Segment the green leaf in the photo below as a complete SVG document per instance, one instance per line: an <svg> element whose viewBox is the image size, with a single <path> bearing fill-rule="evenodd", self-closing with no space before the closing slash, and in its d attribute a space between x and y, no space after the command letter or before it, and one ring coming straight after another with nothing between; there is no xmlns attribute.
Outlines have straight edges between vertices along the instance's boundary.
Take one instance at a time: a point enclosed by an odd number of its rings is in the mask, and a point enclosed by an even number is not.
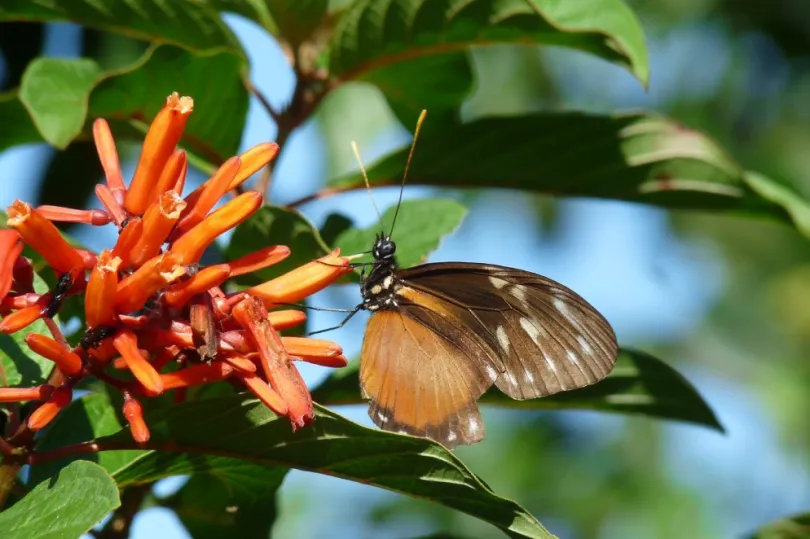
<svg viewBox="0 0 810 539"><path fill-rule="evenodd" d="M174 510L190 534L195 539L217 539L228 536L235 536L241 539L268 539L277 513L275 495L288 471L284 468L260 466L243 460L222 458L216 460L213 467L214 473L197 473L191 476L188 482L174 495L162 504Z"/></svg>
<svg viewBox="0 0 810 539"><path fill-rule="evenodd" d="M93 91L90 103L90 117L104 117L109 119L151 121L164 104L166 97L174 91L194 98L194 111L189 118L181 144L209 163L219 164L236 153L240 142L249 102L248 95L242 80L245 63L243 58L230 52L220 52L193 54L176 47L151 47L136 63L122 70L107 74ZM146 125L134 135L140 140ZM216 73L216 84L212 84L212 73Z"/></svg>
<svg viewBox="0 0 810 539"><path fill-rule="evenodd" d="M627 414L638 414L656 418L683 421L706 426L723 432L723 428L709 406L696 390L683 376L663 362L645 353L627 349L622 349L612 372L603 380L591 386L561 393L538 399L521 401L513 400L501 393L494 387L480 399L482 403L514 408L543 410L556 409L582 409ZM312 392L314 400L325 405L363 403L359 390L358 364L354 363L347 368L336 371Z"/></svg>
<svg viewBox="0 0 810 539"><path fill-rule="evenodd" d="M204 2L168 2L161 0L141 0L137 2L122 2L118 0L72 0L68 2L57 0L40 0L33 2L26 0L5 0L0 6L0 22L21 20L32 21L71 21L93 28L126 35L147 41L172 44L194 51L228 50L243 55L238 41L217 12Z"/></svg>
<svg viewBox="0 0 810 539"><path fill-rule="evenodd" d="M244 284L259 284L328 253L329 249L324 243L315 227L297 211L275 206L265 206L245 222L237 227L226 250L226 258L232 260L272 245L287 245L291 250L291 255L282 262L259 271L236 278L237 282Z"/></svg>
<svg viewBox="0 0 810 539"><path fill-rule="evenodd" d="M324 223L319 232L324 242L328 245L333 245L340 234L347 230L353 225L353 221L349 218L339 213L333 213L328 215Z"/></svg>
<svg viewBox="0 0 810 539"><path fill-rule="evenodd" d="M100 437L113 434L124 428L126 423L120 412L121 403L116 407L106 393L92 393L75 400L57 416L45 432L37 441L36 452L48 451ZM143 451L129 450L125 451L108 451L89 454L83 458L92 460L112 474L143 454ZM66 465L79 459L78 455L31 466L29 482L37 483L53 476Z"/></svg>
<svg viewBox="0 0 810 539"><path fill-rule="evenodd" d="M810 512L776 521L762 528L754 534L749 537L749 539L805 539L810 537Z"/></svg>
<svg viewBox="0 0 810 539"><path fill-rule="evenodd" d="M773 216L788 220L786 211L778 205L757 195L745 181L743 169L708 137L665 118L649 114L601 116L572 113L537 113L516 117L494 117L481 119L462 125L443 125L422 135L410 169L409 183L455 187L491 187L514 188L555 195L606 198L643 202L672 208L722 210ZM370 181L377 185L398 183L409 149L405 146L374 164L368 172ZM362 176L355 174L334 181L339 186L362 186Z"/></svg>
<svg viewBox="0 0 810 539"><path fill-rule="evenodd" d="M400 207L393 236L397 246L396 258L400 267L406 268L424 262L429 254L437 248L442 238L456 230L466 214L466 208L452 199L419 199L403 201ZM342 253L348 255L367 251L373 247L376 237L380 234L381 226L376 223L365 229L351 228L340 234L335 242L335 246L340 248ZM383 213L383 229L390 233L397 206L393 206ZM370 254L358 261L369 259Z"/></svg>
<svg viewBox="0 0 810 539"><path fill-rule="evenodd" d="M5 539L75 539L88 531L108 513L120 506L118 490L114 481L104 469L90 462L80 461L72 464L62 470L50 481L41 482L19 502L0 514L0 535Z"/></svg>
<svg viewBox="0 0 810 539"><path fill-rule="evenodd" d="M553 536L518 504L498 496L446 449L431 441L361 427L328 410L318 407L313 425L293 433L288 418L278 418L259 402L242 396L185 403L173 406L161 414L146 415L153 436L148 445L155 448L172 447L178 451L152 451L113 475L121 487L193 470L216 474L220 458L238 458L273 467L292 467L361 482L448 506L493 524L512 537L548 538ZM132 444L130 435L127 431L97 441L101 444Z"/></svg>
<svg viewBox="0 0 810 539"><path fill-rule="evenodd" d="M57 148L64 149L81 131L87 114L89 93L102 72L97 63L89 59L73 59L39 58L30 63L22 78L19 96L44 139Z"/></svg>
<svg viewBox="0 0 810 539"><path fill-rule="evenodd" d="M221 11L234 12L254 21L271 33L286 40L295 47L310 37L312 33L321 23L329 4L328 0L266 0L259 2L248 0L210 0L209 4Z"/></svg>
<svg viewBox="0 0 810 539"><path fill-rule="evenodd" d="M791 189L778 183L763 175L749 170L743 175L743 179L748 186L761 197L784 208L796 228L804 235L810 238L810 204Z"/></svg>
<svg viewBox="0 0 810 539"><path fill-rule="evenodd" d="M10 334L0 333L0 377L0 387L27 387L34 386L44 383L54 366L52 362L31 351L25 342L25 337L30 333L51 335L43 319L39 319L22 330ZM49 290L48 286L40 276L35 273L34 278L34 291L41 295Z"/></svg>
<svg viewBox="0 0 810 539"><path fill-rule="evenodd" d="M642 30L631 9L620 0L584 0L577 2L561 2L557 0L533 0L500 2L472 1L428 2L424 0L357 0L349 7L340 19L333 36L330 61L331 74L345 81L354 80L372 82L383 90L400 117L408 126L411 122L402 117L402 110L439 109L457 109L472 87L472 73L465 54L469 47L508 43L556 45L579 49L626 67L646 86L649 77L648 58Z"/></svg>

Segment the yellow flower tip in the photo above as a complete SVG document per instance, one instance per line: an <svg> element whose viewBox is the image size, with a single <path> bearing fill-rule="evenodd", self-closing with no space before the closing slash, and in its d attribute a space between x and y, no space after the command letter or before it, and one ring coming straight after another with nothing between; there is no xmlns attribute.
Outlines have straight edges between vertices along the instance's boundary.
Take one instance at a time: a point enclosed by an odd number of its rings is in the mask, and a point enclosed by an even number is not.
<svg viewBox="0 0 810 539"><path fill-rule="evenodd" d="M113 339L113 345L115 348L124 359L130 371L143 388L148 395L160 395L164 390L164 385L159 373L155 369L144 357L138 347L137 337L131 330L125 329L118 333Z"/></svg>
<svg viewBox="0 0 810 539"><path fill-rule="evenodd" d="M15 229L27 244L41 255L53 269L60 273L66 273L84 267L84 261L78 252L68 244L54 224L45 218L29 205L17 199L8 209L8 226Z"/></svg>
<svg viewBox="0 0 810 539"><path fill-rule="evenodd" d="M178 92L174 92L168 96L166 100L166 107L181 114L188 114L193 111L194 101L190 96L179 96Z"/></svg>
<svg viewBox="0 0 810 539"><path fill-rule="evenodd" d="M253 272L278 263L284 260L290 255L291 251L288 246L271 246L247 255L228 263L231 269L231 276L237 276Z"/></svg>
<svg viewBox="0 0 810 539"><path fill-rule="evenodd" d="M267 307L284 303L295 303L321 290L336 281L340 276L351 271L348 260L344 257L339 257L339 248L331 253L315 261L306 264L272 280L246 290L248 294L261 298Z"/></svg>
<svg viewBox="0 0 810 539"><path fill-rule="evenodd" d="M87 286L85 297L85 312L88 326L92 328L113 323L117 315L115 308L116 304L116 293L118 285L118 271L122 262L120 258L114 255L108 250L104 250L97 258L96 264L91 273Z"/></svg>
<svg viewBox="0 0 810 539"><path fill-rule="evenodd" d="M182 264L190 264L198 262L206 248L219 236L247 219L260 208L263 200L261 193L250 191L238 196L207 216L199 223L176 240L171 247L171 252L179 256Z"/></svg>

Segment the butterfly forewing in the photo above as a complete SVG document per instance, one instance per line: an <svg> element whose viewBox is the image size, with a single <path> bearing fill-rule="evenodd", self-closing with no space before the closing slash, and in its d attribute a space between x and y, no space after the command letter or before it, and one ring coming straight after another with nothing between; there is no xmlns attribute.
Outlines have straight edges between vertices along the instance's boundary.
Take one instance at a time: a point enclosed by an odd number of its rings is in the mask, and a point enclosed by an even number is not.
<svg viewBox="0 0 810 539"><path fill-rule="evenodd" d="M587 386L604 378L611 370L617 355L618 347L614 333L608 322L589 304L577 294L559 283L536 274L502 266L461 263L441 263L424 265L396 273L402 287L398 294L402 299L401 309L438 309L443 311L441 320L429 327L439 333L445 325L469 328L478 342L474 345L459 345L464 358L485 370L488 366L498 371L496 386L514 399L528 399ZM409 299L409 289L417 290L423 294ZM482 356L479 352L487 348L491 353ZM431 295L433 301L424 301Z"/></svg>
<svg viewBox="0 0 810 539"><path fill-rule="evenodd" d="M467 328L450 326L438 311L409 306L402 309L384 311L373 314L368 324L362 350L360 375L362 391L371 399L369 414L374 422L383 429L431 438L451 448L461 443L474 443L484 437L484 427L475 401L494 383L497 374L494 370L472 360L467 354L488 353L481 348L475 353L476 341ZM419 311L417 316L412 316L413 311Z"/></svg>

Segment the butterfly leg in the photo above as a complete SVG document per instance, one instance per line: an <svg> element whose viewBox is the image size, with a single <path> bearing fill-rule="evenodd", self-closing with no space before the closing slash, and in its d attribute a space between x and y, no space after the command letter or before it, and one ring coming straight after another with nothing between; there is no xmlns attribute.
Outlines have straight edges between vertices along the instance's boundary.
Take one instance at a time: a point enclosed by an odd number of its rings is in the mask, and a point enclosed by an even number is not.
<svg viewBox="0 0 810 539"><path fill-rule="evenodd" d="M338 329L342 327L358 312L362 309L362 305L359 305L353 309L349 311L349 313L340 324L329 328L323 329L308 333L308 336L310 336L321 333Z"/></svg>

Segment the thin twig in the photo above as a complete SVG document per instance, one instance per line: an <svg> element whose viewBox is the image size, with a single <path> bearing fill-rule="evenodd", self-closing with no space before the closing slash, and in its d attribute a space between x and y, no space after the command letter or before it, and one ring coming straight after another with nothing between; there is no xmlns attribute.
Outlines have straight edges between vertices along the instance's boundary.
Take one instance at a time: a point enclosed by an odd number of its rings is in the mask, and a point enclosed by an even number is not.
<svg viewBox="0 0 810 539"><path fill-rule="evenodd" d="M248 92L254 94L270 117L278 124L279 120L279 114L272 105L264 94L248 79L245 80L245 85Z"/></svg>
<svg viewBox="0 0 810 539"><path fill-rule="evenodd" d="M296 208L312 201L325 199L340 194L356 190L364 189L365 187L361 185L352 185L354 186L338 187L327 187L287 204L287 207L292 208Z"/></svg>

